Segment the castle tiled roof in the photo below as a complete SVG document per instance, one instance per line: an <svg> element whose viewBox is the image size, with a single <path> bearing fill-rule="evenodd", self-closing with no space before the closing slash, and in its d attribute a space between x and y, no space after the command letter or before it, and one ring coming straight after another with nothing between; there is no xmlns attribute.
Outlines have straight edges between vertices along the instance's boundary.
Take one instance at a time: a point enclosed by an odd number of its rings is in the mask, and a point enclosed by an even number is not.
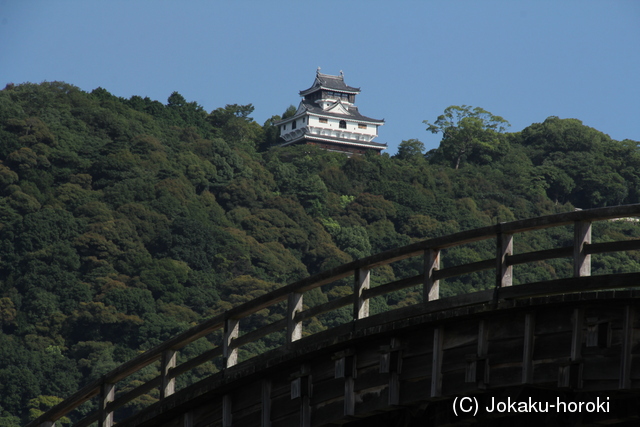
<svg viewBox="0 0 640 427"><path fill-rule="evenodd" d="M360 93L360 89L349 86L345 84L343 75L335 76L324 74L317 72L314 84L308 89L299 92L301 96L303 96L321 89L336 91L346 93L356 94Z"/></svg>
<svg viewBox="0 0 640 427"><path fill-rule="evenodd" d="M384 123L384 120L376 119L365 116L359 113L358 107L354 105L343 104L343 107L347 109L349 113L348 115L342 114L324 110L314 102L312 101L303 100L302 103L307 111L310 113L330 117L341 118L360 121L374 123Z"/></svg>

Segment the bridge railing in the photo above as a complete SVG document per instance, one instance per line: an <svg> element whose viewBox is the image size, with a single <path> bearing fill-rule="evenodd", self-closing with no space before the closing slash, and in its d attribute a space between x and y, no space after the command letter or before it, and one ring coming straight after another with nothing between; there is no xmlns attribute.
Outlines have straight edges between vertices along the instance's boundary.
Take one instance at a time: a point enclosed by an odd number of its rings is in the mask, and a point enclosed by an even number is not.
<svg viewBox="0 0 640 427"><path fill-rule="evenodd" d="M286 331L286 346L303 338L303 322L325 313L344 307L352 306L352 320L356 322L369 316L369 299L421 284L423 304L433 304L434 310L443 305L436 302L440 297L439 280L485 270L495 269L495 288L493 292L478 292L476 299L471 295L447 298L449 307L500 300L506 298L528 297L541 294L577 292L584 289L525 287L519 292L510 292L513 281L513 266L568 256L573 260L573 277L591 276L591 254L640 249L640 240L630 240L602 243L592 243L592 222L640 216L640 205L622 206L570 212L494 225L427 240L360 259L282 287L212 318L182 333L120 366L82 389L29 424L28 427L48 427L91 398L98 398L98 410L78 422L75 426L86 426L97 422L99 427L110 426L114 424L114 410L157 388L160 401L175 393L177 377L221 355L224 369L238 364L238 349L242 346L256 341L272 333ZM573 225L574 232L573 245L565 247L515 254L513 250L514 236L531 231ZM440 269L441 250L490 239L495 241L496 256L482 261ZM371 270L401 260L417 256L423 257L424 273L371 288ZM304 296L308 291L350 276L354 278L353 293L310 308L304 308ZM240 321L255 313L286 301L286 314L284 318L240 336ZM191 343L217 331L222 332L222 344L178 365L177 353ZM160 362L159 375L116 398L116 386L125 378L158 361ZM597 282L590 290L614 286L604 282Z"/></svg>

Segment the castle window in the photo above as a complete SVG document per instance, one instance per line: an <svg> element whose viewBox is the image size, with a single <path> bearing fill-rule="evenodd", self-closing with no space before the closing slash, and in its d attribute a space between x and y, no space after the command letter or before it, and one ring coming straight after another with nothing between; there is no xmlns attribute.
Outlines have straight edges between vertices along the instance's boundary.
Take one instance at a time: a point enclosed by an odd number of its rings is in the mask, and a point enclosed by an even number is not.
<svg viewBox="0 0 640 427"><path fill-rule="evenodd" d="M365 124L363 124L359 123L358 126L359 129L367 129L367 125Z"/></svg>
<svg viewBox="0 0 640 427"><path fill-rule="evenodd" d="M349 100L349 95L345 93L336 92L330 91L326 91L325 94L326 97L333 98L343 99L347 101Z"/></svg>
<svg viewBox="0 0 640 427"><path fill-rule="evenodd" d="M296 122L295 119L292 123L292 129L296 129Z"/></svg>
<svg viewBox="0 0 640 427"><path fill-rule="evenodd" d="M342 120L340 120L339 124L339 128L344 129L346 129L347 128L346 123L346 121Z"/></svg>
<svg viewBox="0 0 640 427"><path fill-rule="evenodd" d="M319 121L321 123L328 123L328 120L325 118L320 118Z"/></svg>

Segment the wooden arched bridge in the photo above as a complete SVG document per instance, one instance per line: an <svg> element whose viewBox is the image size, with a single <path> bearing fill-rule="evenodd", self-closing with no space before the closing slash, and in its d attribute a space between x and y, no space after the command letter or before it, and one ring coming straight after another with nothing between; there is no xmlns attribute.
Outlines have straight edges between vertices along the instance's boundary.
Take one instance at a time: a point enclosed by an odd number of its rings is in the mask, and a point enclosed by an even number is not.
<svg viewBox="0 0 640 427"><path fill-rule="evenodd" d="M637 421L640 398L640 292L640 272L591 276L591 254L640 250L640 240L592 243L592 222L640 217L640 204L572 212L495 225L428 240L361 259L283 287L201 323L124 364L89 385L30 423L27 427L47 427L92 399L98 408L74 425L195 427L204 426L383 426L495 424L509 425L526 410L525 423L604 425ZM562 257L573 260L573 277L513 286L514 266ZM514 240L539 229L574 226L573 245L525 253L514 253ZM484 270L495 270L495 289L439 299L439 280ZM496 244L496 258L440 269L441 250L491 238ZM369 284L372 270L409 257L423 257L425 273L373 287ZM424 301L370 316L369 300L417 285ZM353 275L353 293L310 308L303 305L305 293ZM305 328L314 317L344 307L352 307L350 322L310 335ZM280 346L239 363L238 348L284 330L286 337ZM285 318L253 331L242 331L243 324L252 315L275 305L284 306ZM179 352L192 342L218 332L222 338L219 346L177 363ZM213 360L220 360L221 370L196 383L177 389L179 376ZM156 389L157 401L126 419L117 414L131 401ZM156 377L121 393L117 387L130 375L157 365Z"/></svg>

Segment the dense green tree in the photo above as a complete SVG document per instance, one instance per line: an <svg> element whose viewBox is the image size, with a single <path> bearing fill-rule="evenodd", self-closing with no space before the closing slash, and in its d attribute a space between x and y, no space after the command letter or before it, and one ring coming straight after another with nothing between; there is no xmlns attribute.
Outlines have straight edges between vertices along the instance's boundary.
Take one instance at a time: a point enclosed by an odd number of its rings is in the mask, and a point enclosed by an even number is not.
<svg viewBox="0 0 640 427"><path fill-rule="evenodd" d="M553 200L559 202L569 202L582 208L638 202L638 175L631 170L640 164L640 155L637 144L631 141L623 142L612 141L609 136L582 124L580 120L549 117L542 123L536 123L526 128L515 137L513 141L523 146L532 162L537 168L536 174L541 177L548 196Z"/></svg>
<svg viewBox="0 0 640 427"><path fill-rule="evenodd" d="M227 141L245 148L254 149L259 145L259 141L262 137L263 129L249 116L255 110L252 104L243 105L233 104L232 105L227 104L224 108L219 108L211 112L207 119L214 128L219 129L222 137Z"/></svg>
<svg viewBox="0 0 640 427"><path fill-rule="evenodd" d="M297 109L294 105L290 105L285 111L282 115L282 120L289 118L294 116L297 110Z"/></svg>
<svg viewBox="0 0 640 427"><path fill-rule="evenodd" d="M464 159L480 160L486 163L492 160L505 142L501 135L510 125L506 120L479 107L472 107L464 105L458 106L453 105L445 109L444 114L440 115L432 124L427 120L422 122L428 125L427 130L433 133L442 133L442 140L438 150L442 156L458 169Z"/></svg>
<svg viewBox="0 0 640 427"><path fill-rule="evenodd" d="M416 139L411 139L400 142L398 149L398 152L395 157L402 160L413 160L417 159L422 158L425 150L424 144L420 141Z"/></svg>
<svg viewBox="0 0 640 427"><path fill-rule="evenodd" d="M274 124L281 120L281 117L278 115L274 115L265 121L262 127L263 136L263 140L259 147L259 151L263 152L272 147L278 144L280 139L279 132L279 128Z"/></svg>
<svg viewBox="0 0 640 427"><path fill-rule="evenodd" d="M63 399L59 397L53 396L48 396L39 396L29 401L29 420L31 421L36 419L47 411L63 401ZM56 424L63 426L69 425L71 422L68 417L63 417L56 421Z"/></svg>
<svg viewBox="0 0 640 427"><path fill-rule="evenodd" d="M277 115L260 126L252 120L253 106L233 104L207 112L175 91L165 104L145 97L120 98L99 87L90 94L60 81L9 86L0 92L0 425L20 425L58 399L70 395L83 385L203 319L289 283L363 257L412 242L506 221L590 207L640 202L640 151L637 141L616 141L576 120L551 117L515 133L504 134L505 120L479 108L451 106L427 128L444 136L439 148L426 153L420 140L402 141L397 155L346 156L310 146L277 147ZM516 242L518 253L571 245L572 233L567 227L519 236ZM571 276L570 261L560 259L517 267L516 283ZM442 250L444 268L490 258L496 254L491 241ZM602 274L640 270L640 255L631 252L593 255L593 271ZM422 258L416 256L373 270L372 286L422 274ZM443 280L442 296L493 287L491 271ZM636 222L599 223L593 233L600 242L640 238ZM373 313L420 302L420 290L416 286L370 301ZM351 293L352 283L346 278L305 294L305 305L310 307ZM304 333L348 322L352 316L347 308L311 320ZM250 357L282 343L283 333L275 333L241 349L241 357ZM249 330L283 318L284 303L250 316ZM158 375L152 365L118 385L123 394ZM220 368L212 362L178 379L180 386L192 384ZM220 335L204 337L183 352L192 356L219 344ZM123 407L121 414L131 414L158 400L152 392ZM282 114L283 119L296 114L293 105Z"/></svg>
<svg viewBox="0 0 640 427"><path fill-rule="evenodd" d="M195 102L187 102L185 98L177 92L173 92L169 97L167 101L167 109L174 113L173 123L180 126L197 126L201 128L207 129L206 124L207 115L202 106L199 105Z"/></svg>

